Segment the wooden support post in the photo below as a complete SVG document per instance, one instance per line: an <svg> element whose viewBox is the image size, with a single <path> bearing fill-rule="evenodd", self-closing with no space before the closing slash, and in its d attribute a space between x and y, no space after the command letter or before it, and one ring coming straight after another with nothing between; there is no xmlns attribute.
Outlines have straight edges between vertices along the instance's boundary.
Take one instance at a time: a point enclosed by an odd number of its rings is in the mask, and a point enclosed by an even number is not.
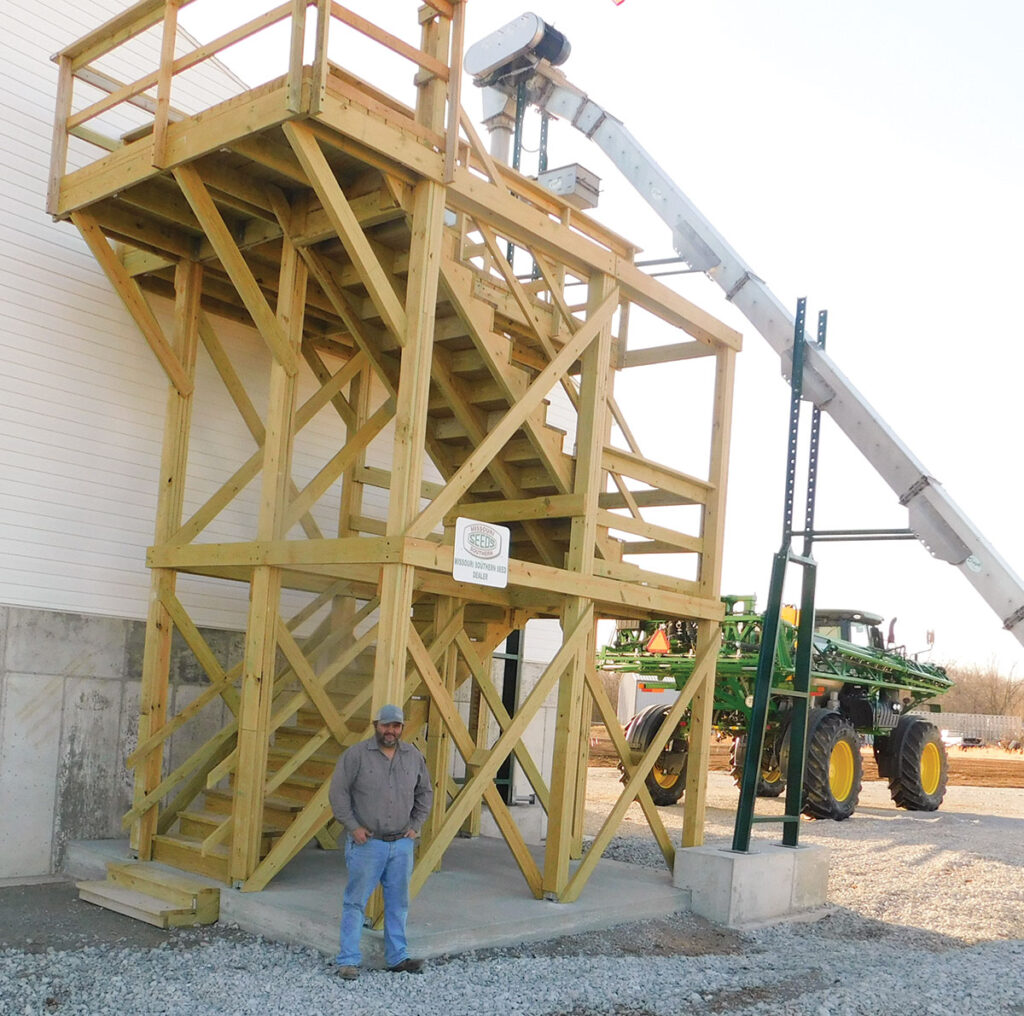
<svg viewBox="0 0 1024 1016"><path fill-rule="evenodd" d="M359 536L358 532L353 527L353 520L362 514L364 485L358 478L366 464L365 450L362 450L343 475L339 508L338 537ZM361 431L369 418L369 399L372 382L372 368L368 365L351 382L349 403L354 413L352 424L347 428L346 438L350 438ZM331 610L331 628L341 633L336 648L332 653L347 650L355 641L353 620L357 614L356 600L352 595L335 597Z"/></svg>
<svg viewBox="0 0 1024 1016"><path fill-rule="evenodd" d="M291 32L287 78L287 89L286 108L293 113L302 112L301 93L307 8L309 0L292 0Z"/></svg>
<svg viewBox="0 0 1024 1016"><path fill-rule="evenodd" d="M452 32L450 51L451 56L447 94L448 102L443 182L447 184L454 180L458 151L461 102L462 59L464 42L465 8L465 0L455 0L453 5Z"/></svg>
<svg viewBox="0 0 1024 1016"><path fill-rule="evenodd" d="M154 543L167 542L181 524L193 398L191 386L195 374L202 268L194 262L179 262L175 274L175 300L173 353L190 385L189 394L182 394L172 381L167 398ZM172 619L164 601L174 595L176 580L175 570L162 568L152 570L150 600L145 639L140 699L139 743L146 741L166 723L170 657L173 628ZM136 805L161 783L163 746L160 742L137 766L133 799ZM144 861L151 857L152 837L157 832L158 802L154 802L132 825L131 844Z"/></svg>
<svg viewBox="0 0 1024 1016"><path fill-rule="evenodd" d="M560 682L554 756L560 763L553 770L544 873L544 891L549 898L559 899L568 884L576 812L583 804L577 800L582 714L585 695L586 669L590 664L594 643L593 601L585 596L569 596L563 610L563 632L573 630L583 622L590 628ZM605 443L608 381L611 346L611 318L606 314L597 335L580 357L582 367L576 465L573 493L583 498L583 513L572 520L566 568L583 580L593 575L597 528L596 517L602 477L602 454ZM591 277L588 289L588 317L597 315L610 299L618 299L613 278L602 274Z"/></svg>
<svg viewBox="0 0 1024 1016"><path fill-rule="evenodd" d="M309 106L310 114L314 116L319 113L325 96L328 71L328 46L331 17L331 0L316 0L317 21L314 48Z"/></svg>
<svg viewBox="0 0 1024 1016"><path fill-rule="evenodd" d="M483 706L481 687L475 683L470 686L469 720L467 725L475 747L478 750L485 748L487 736L488 720L487 710ZM478 800L464 822L461 833L469 837L477 837L481 834L482 818L482 800ZM475 774L476 768L466 761L464 782L468 782Z"/></svg>
<svg viewBox="0 0 1024 1016"><path fill-rule="evenodd" d="M258 565L253 571L243 665L238 742L238 759L232 814L234 819L229 867L231 880L242 883L253 873L260 861L264 794L276 658L281 578L279 567ZM289 487L292 446L295 428L296 378L276 356L271 363L270 386L264 450L258 540L283 539ZM276 321L292 355L295 359L301 340L307 276L305 265L286 236L283 245Z"/></svg>
<svg viewBox="0 0 1024 1016"><path fill-rule="evenodd" d="M448 783L452 757L451 735L444 722L443 715L436 702L430 700L428 716L428 736L426 757L434 794L432 809L422 829L421 844L428 846L440 825L448 804ZM454 639L442 655L438 668L439 675L449 696L455 695L457 664L457 647ZM463 608L461 601L448 597L438 597L436 609L435 632L440 632ZM435 870L439 870L441 863L439 859Z"/></svg>
<svg viewBox="0 0 1024 1016"><path fill-rule="evenodd" d="M717 353L709 473L710 488L702 513L701 535L703 547L699 565L698 586L700 595L711 600L720 597L725 506L735 373L735 350L722 346ZM715 669L712 665L707 677L695 694L691 711L687 776L682 829L682 846L703 845L708 764L710 751L709 741L713 719ZM716 660L721 642L721 625L712 621L700 621L698 627L697 653L710 648L712 661Z"/></svg>
<svg viewBox="0 0 1024 1016"><path fill-rule="evenodd" d="M153 129L152 166L162 169L166 167L167 131L171 107L170 103L172 86L175 45L177 37L177 24L178 4L177 0L166 0L163 21L160 64L157 86L157 95Z"/></svg>
<svg viewBox="0 0 1024 1016"><path fill-rule="evenodd" d="M445 131L445 103L450 84L432 72L423 72L416 78L419 86L416 104L416 120L424 126L440 133ZM421 50L442 64L447 65L448 61L453 10L452 15L443 14L422 19Z"/></svg>
<svg viewBox="0 0 1024 1016"><path fill-rule="evenodd" d="M406 308L407 332L403 350L396 412L391 485L386 532L389 537L402 537L418 513L426 432L426 420L433 349L434 322L443 231L444 188L430 181L423 181L415 189ZM398 697L404 687L407 636L411 604L414 567L402 564L390 564L382 566L381 609L374 675L373 711L389 701L401 704Z"/></svg>
<svg viewBox="0 0 1024 1016"><path fill-rule="evenodd" d="M55 216L59 207L60 182L66 170L68 143L67 120L71 111L73 91L73 71L71 57L62 54L58 59L58 77L50 168L48 183L46 209L48 214Z"/></svg>
<svg viewBox="0 0 1024 1016"><path fill-rule="evenodd" d="M584 683L581 696L580 732L577 750L578 754L576 784L574 792L574 807L570 847L570 859L577 859L582 856L586 794L590 741L589 735L594 705L593 697L586 683ZM596 624L585 652L584 661L588 665L596 656Z"/></svg>

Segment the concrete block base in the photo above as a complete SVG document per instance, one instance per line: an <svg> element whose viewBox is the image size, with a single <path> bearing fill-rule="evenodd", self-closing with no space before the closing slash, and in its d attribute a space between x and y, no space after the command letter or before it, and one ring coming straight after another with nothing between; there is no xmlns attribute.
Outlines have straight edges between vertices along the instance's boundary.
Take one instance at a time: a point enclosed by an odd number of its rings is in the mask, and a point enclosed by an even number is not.
<svg viewBox="0 0 1024 1016"><path fill-rule="evenodd" d="M776 844L753 843L749 853L741 853L719 847L691 847L677 850L673 882L676 887L691 891L691 911L718 924L736 928L806 916L825 905L827 892L829 849L818 845L791 848Z"/></svg>
<svg viewBox="0 0 1024 1016"><path fill-rule="evenodd" d="M540 804L510 806L509 812L520 831L526 844L539 845L546 841L547 817ZM487 805L482 807L480 832L482 836L503 838L501 833Z"/></svg>

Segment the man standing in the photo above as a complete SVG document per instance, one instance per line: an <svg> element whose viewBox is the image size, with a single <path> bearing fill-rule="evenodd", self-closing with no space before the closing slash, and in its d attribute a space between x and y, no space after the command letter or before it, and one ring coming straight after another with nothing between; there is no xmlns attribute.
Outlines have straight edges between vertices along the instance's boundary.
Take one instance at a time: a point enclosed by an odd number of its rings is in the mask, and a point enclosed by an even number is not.
<svg viewBox="0 0 1024 1016"><path fill-rule="evenodd" d="M401 741L405 715L397 705L383 705L374 721L374 736L356 744L343 753L332 776L329 795L334 816L347 828L345 853L348 877L345 889L340 934L340 951L336 959L339 976L350 980L358 977L361 960L360 941L366 904L378 882L383 889L385 957L388 971L420 973L423 961L408 958L406 931L410 879L413 867L413 843L430 810L433 793L424 757L414 746Z"/></svg>

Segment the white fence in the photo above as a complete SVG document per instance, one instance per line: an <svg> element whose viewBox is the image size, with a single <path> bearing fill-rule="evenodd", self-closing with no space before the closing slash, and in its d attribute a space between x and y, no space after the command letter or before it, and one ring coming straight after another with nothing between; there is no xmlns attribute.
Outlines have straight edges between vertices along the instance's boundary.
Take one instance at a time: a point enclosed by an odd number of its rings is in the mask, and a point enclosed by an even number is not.
<svg viewBox="0 0 1024 1016"><path fill-rule="evenodd" d="M1024 728L1024 717L980 714L954 713L941 712L936 714L926 714L931 721L942 730L967 737L979 738L987 744L995 744L1002 739L1020 733Z"/></svg>

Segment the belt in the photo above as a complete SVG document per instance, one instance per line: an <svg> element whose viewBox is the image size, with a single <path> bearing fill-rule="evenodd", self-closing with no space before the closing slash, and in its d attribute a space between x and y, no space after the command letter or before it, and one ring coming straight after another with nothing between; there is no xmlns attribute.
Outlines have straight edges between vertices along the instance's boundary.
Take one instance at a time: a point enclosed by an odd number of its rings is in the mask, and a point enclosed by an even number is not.
<svg viewBox="0 0 1024 1016"><path fill-rule="evenodd" d="M373 833L372 837L385 842L393 842L401 839L405 837L405 832L395 833L383 834Z"/></svg>

